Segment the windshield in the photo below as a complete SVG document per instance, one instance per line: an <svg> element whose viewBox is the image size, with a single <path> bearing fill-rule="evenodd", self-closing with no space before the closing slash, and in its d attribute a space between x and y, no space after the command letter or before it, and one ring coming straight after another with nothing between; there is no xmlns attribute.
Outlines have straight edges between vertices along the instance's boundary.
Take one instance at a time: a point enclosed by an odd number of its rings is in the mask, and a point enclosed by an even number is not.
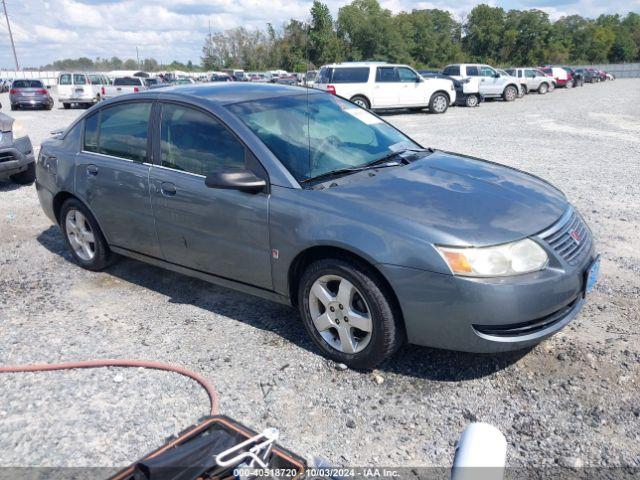
<svg viewBox="0 0 640 480"><path fill-rule="evenodd" d="M389 154L403 149L420 147L394 128L367 111L335 96L325 94L293 95L227 105L228 109L236 115L258 136L299 182L339 169L359 167L375 161Z"/></svg>

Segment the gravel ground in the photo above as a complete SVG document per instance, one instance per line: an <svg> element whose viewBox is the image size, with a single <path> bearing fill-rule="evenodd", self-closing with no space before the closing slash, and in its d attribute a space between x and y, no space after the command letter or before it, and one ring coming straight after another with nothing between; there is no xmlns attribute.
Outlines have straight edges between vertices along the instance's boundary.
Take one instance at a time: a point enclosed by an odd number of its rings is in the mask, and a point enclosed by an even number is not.
<svg viewBox="0 0 640 480"><path fill-rule="evenodd" d="M640 112L640 80L619 80L541 96L535 93L513 103L487 102L476 109L454 108L444 115L396 114L385 117L425 145L480 156L533 172L560 186L583 214L595 233L603 259L601 279L580 316L562 332L529 351L488 357L409 346L375 373L343 371L318 355L293 310L127 259L100 273L87 272L71 262L57 227L52 226L41 211L33 188L0 183L0 364L131 357L184 365L214 381L221 396L221 411L257 429L272 425L281 428L283 444L309 458L318 454L342 466L449 466L455 442L465 425L474 420L490 422L503 430L509 442L509 466L575 465L640 467L640 252ZM4 466L122 466L163 443L165 438L196 422L209 408L206 394L193 382L174 374L133 369L100 370L0 376L0 464ZM82 111L55 108L50 112L14 112L27 127L36 146L52 130L66 125ZM8 97L1 95L0 100L8 111Z"/></svg>

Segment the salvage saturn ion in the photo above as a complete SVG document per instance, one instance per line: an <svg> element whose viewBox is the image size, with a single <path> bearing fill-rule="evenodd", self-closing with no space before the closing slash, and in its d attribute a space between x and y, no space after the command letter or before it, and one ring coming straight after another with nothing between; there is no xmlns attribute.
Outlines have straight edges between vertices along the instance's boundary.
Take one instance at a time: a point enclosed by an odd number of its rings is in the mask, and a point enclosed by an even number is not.
<svg viewBox="0 0 640 480"><path fill-rule="evenodd" d="M290 86L234 83L169 87L116 98L94 106L58 136L44 142L37 163L37 189L44 212L59 225L76 262L90 270L104 269L119 254L296 307L309 334L324 355L355 368L370 368L385 360L405 342L441 348L475 352L495 352L529 347L561 329L578 313L597 276L599 262L591 232L582 218L558 189L536 177L492 162L425 148L375 115L332 94Z"/></svg>

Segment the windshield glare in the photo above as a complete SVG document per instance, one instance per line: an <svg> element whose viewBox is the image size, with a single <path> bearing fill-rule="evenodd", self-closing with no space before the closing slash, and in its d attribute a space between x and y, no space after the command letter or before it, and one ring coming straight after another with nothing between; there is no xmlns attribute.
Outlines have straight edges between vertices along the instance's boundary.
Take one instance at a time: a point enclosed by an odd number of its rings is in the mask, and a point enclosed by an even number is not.
<svg viewBox="0 0 640 480"><path fill-rule="evenodd" d="M240 118L263 142L299 182L336 170L361 166L377 160L395 151L420 147L398 131L367 111L335 96L326 94L294 95L240 103L227 106L229 110Z"/></svg>

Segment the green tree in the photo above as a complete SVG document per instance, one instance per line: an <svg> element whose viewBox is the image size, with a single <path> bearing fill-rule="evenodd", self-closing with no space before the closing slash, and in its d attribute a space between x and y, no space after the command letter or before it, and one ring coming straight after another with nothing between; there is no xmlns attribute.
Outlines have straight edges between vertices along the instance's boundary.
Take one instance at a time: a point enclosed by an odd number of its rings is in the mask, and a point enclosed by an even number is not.
<svg viewBox="0 0 640 480"><path fill-rule="evenodd" d="M472 58L479 61L485 61L490 62L498 60L501 56L502 42L505 26L506 15L504 9L497 7L492 7L482 4L475 7L470 13L466 20L464 27L465 36L463 42L465 48Z"/></svg>

